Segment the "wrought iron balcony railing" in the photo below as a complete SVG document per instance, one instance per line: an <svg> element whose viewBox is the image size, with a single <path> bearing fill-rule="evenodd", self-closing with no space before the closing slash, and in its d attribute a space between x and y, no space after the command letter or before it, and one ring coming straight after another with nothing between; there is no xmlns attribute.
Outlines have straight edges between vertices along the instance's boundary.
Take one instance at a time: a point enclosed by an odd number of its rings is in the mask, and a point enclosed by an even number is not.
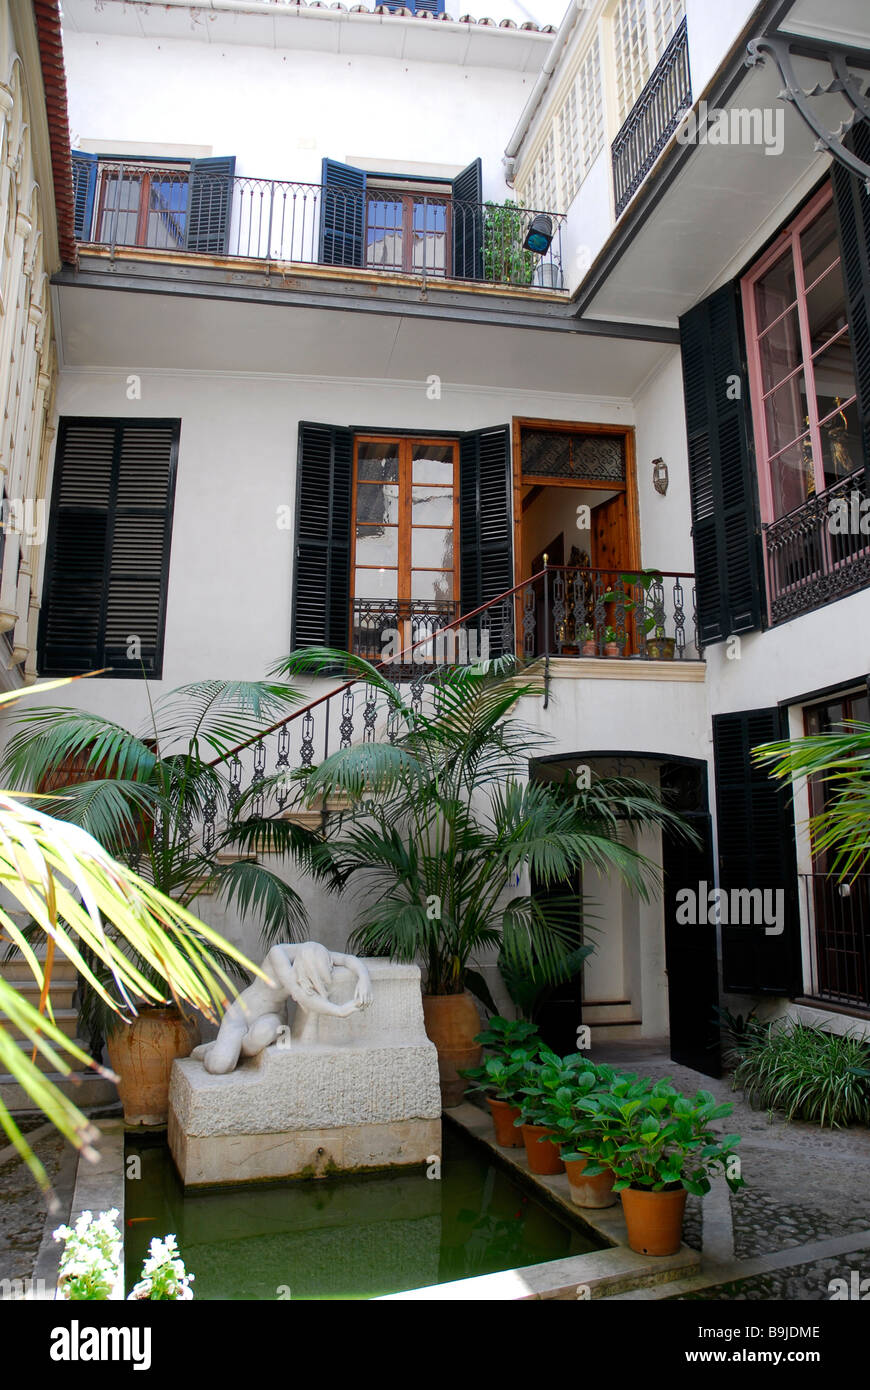
<svg viewBox="0 0 870 1390"><path fill-rule="evenodd" d="M813 495L804 504L764 528L770 622L774 624L788 620L870 585L870 507L865 468L860 468L821 493Z"/></svg>
<svg viewBox="0 0 870 1390"><path fill-rule="evenodd" d="M620 216L678 126L681 116L692 104L687 28L684 17L612 144L612 161L616 217Z"/></svg>
<svg viewBox="0 0 870 1390"><path fill-rule="evenodd" d="M870 873L859 874L847 884L840 884L834 877L821 873L801 874L805 906L810 933L810 977L806 984L806 992L812 998L848 1007L870 1010Z"/></svg>
<svg viewBox="0 0 870 1390"><path fill-rule="evenodd" d="M337 266L426 279L456 279L536 289L563 289L561 237L564 215L496 204L464 202L448 196L348 189L332 185L300 183L141 163L100 160L95 175L93 163L73 158L75 206L92 208L81 218L79 240L84 243L257 259L288 266ZM534 217L547 216L553 239L543 255L525 249L523 245Z"/></svg>

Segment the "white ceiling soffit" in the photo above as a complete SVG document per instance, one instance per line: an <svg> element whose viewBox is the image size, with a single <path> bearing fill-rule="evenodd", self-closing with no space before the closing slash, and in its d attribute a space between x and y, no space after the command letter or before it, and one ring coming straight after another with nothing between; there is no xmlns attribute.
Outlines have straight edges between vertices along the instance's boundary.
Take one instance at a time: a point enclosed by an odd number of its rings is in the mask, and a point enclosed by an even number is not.
<svg viewBox="0 0 870 1390"><path fill-rule="evenodd" d="M126 0L103 0L99 8L93 0L63 0L63 26L68 32L206 42L216 45L236 44L268 48L370 55L449 64L464 67L503 68L521 72L539 72L553 37L533 31L363 13L351 13L340 10L265 4L236 9L212 9L208 3L198 5L182 0L162 0L158 3L130 3Z"/></svg>
<svg viewBox="0 0 870 1390"><path fill-rule="evenodd" d="M870 5L867 0L798 0L780 26L781 30L804 37L813 38L848 47L864 48L870 45Z"/></svg>
<svg viewBox="0 0 870 1390"><path fill-rule="evenodd" d="M608 399L631 397L672 347L639 341L409 318L300 306L276 305L66 286L56 287L63 367L134 372L155 369L304 376L309 378L350 378L415 383L423 396L427 379L434 374L465 389L492 388L510 392L547 392Z"/></svg>
<svg viewBox="0 0 870 1390"><path fill-rule="evenodd" d="M636 233L585 310L583 317L674 326L680 315L711 291L741 256L750 257L780 221L784 221L816 177L822 176L831 158L814 150L815 137L793 106L777 99L783 84L775 64L771 60L749 70L729 102L728 110L767 110L772 148L776 149L776 132L782 131L782 152L767 154L763 143L703 144L694 147L678 173ZM795 70L804 86L831 78L829 65L796 58ZM821 98L817 108L834 129L849 111L841 96Z"/></svg>

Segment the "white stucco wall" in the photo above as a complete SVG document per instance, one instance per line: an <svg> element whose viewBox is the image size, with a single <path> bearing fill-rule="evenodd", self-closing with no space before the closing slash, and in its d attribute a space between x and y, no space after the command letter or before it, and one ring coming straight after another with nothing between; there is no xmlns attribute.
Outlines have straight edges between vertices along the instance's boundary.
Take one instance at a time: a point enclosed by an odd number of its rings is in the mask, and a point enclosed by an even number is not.
<svg viewBox="0 0 870 1390"><path fill-rule="evenodd" d="M390 171L429 172L416 166L442 166L444 175L461 170L479 155L483 160L484 196L500 199L509 194L502 176L501 158L506 138L530 91L535 75L502 68L452 66L446 63L417 63L370 54L346 54L124 37L67 32L65 40L73 144L104 153L117 152L119 142L134 142L159 154L164 146L236 157L236 174L320 184L322 159L382 161Z"/></svg>

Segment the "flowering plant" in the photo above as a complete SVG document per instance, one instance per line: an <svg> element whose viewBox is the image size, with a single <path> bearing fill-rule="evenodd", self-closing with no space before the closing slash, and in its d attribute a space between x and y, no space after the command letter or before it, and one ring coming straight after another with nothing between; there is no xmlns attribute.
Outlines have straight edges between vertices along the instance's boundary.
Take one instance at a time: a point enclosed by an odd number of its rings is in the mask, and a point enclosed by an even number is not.
<svg viewBox="0 0 870 1390"><path fill-rule="evenodd" d="M186 1272L184 1263L179 1254L175 1234L169 1234L162 1239L155 1237L150 1241L150 1253L143 1263L142 1278L134 1287L128 1296L128 1300L140 1299L161 1300L185 1300L193 1298L193 1290L189 1287L195 1276Z"/></svg>
<svg viewBox="0 0 870 1390"><path fill-rule="evenodd" d="M91 1211L83 1211L72 1227L63 1224L53 1232L53 1240L65 1242L59 1269L59 1281L63 1297L69 1300L107 1300L120 1279L121 1235L115 1223L119 1214L116 1209L110 1209L94 1217Z"/></svg>

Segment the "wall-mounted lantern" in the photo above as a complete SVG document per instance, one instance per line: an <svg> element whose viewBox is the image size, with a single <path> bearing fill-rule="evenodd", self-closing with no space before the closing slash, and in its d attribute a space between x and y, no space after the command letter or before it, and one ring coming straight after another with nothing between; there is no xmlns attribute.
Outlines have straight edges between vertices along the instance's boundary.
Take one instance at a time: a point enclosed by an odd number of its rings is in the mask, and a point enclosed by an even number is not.
<svg viewBox="0 0 870 1390"><path fill-rule="evenodd" d="M669 481L669 472L668 467L662 458L655 458L652 465L653 471L653 484L656 491L663 495L667 493Z"/></svg>

